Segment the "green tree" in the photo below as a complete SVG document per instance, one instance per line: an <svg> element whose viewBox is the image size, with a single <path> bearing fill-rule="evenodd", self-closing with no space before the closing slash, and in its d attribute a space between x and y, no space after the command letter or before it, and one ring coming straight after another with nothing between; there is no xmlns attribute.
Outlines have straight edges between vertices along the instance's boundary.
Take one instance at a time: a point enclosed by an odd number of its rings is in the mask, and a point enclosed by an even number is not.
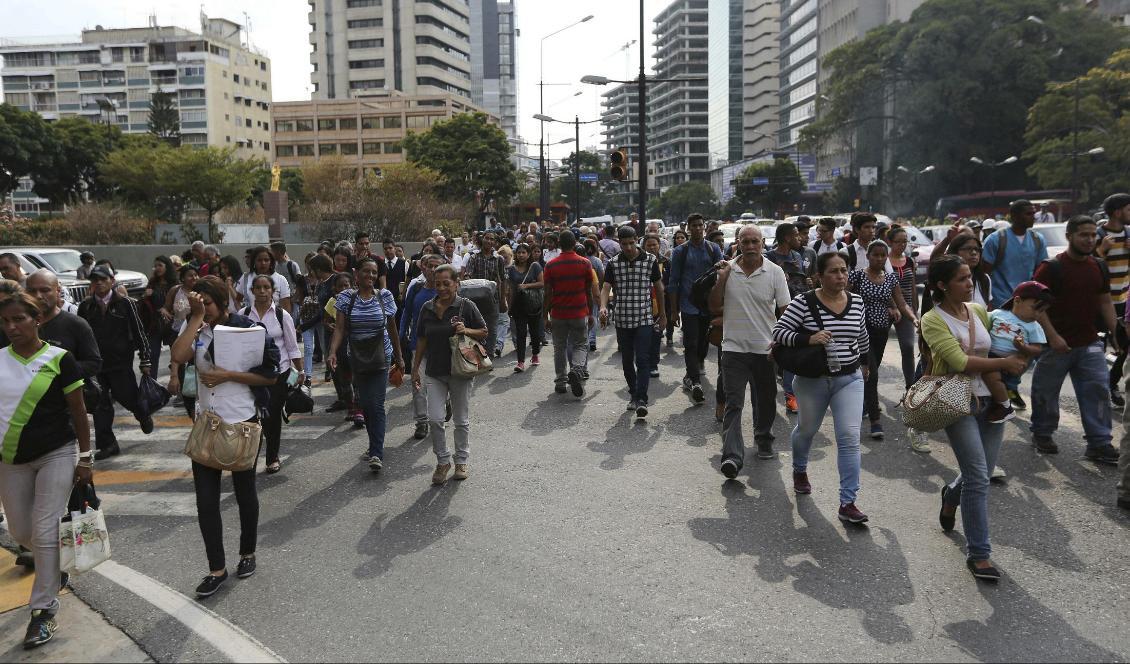
<svg viewBox="0 0 1130 664"><path fill-rule="evenodd" d="M599 180L595 183L580 182L581 212L587 217L598 216L607 213L609 197L605 189L608 183L608 179L602 158L598 153L580 150L580 173L597 173ZM564 160L559 176L551 182L551 200L563 200L574 207L576 194L575 166L577 153L572 153Z"/></svg>
<svg viewBox="0 0 1130 664"><path fill-rule="evenodd" d="M58 120L50 125L55 138L50 156L50 165L33 173L36 193L56 203L72 204L84 199L99 200L106 198L107 192L100 177L100 165L108 155L122 144L123 134L118 127L94 123L82 118L72 117Z"/></svg>
<svg viewBox="0 0 1130 664"><path fill-rule="evenodd" d="M411 163L428 168L443 176L442 193L451 198L464 201L478 200L480 213L486 210L493 203L499 208L504 207L519 190L517 172L510 160L512 151L505 134L499 127L488 122L484 113L461 113L449 119L435 124L425 132L409 134L401 143Z"/></svg>
<svg viewBox="0 0 1130 664"><path fill-rule="evenodd" d="M689 214L697 212L709 217L716 216L718 211L717 199L713 190L708 183L700 181L688 181L670 187L659 196L649 200L648 211L648 216L680 221L684 220Z"/></svg>
<svg viewBox="0 0 1130 664"><path fill-rule="evenodd" d="M771 162L763 162L752 164L743 171L734 181L734 199L747 208L760 209L762 216L772 216L798 201L806 188L798 168L791 159L778 157Z"/></svg>
<svg viewBox="0 0 1130 664"><path fill-rule="evenodd" d="M1071 82L1050 84L1046 92L1030 109L1025 137L1029 146L1023 155L1029 163L1028 172L1044 188L1069 188L1074 186L1072 154L1080 153L1076 160L1079 183L1089 185L1082 189L1082 201L1095 204L1110 192L1130 190L1130 49L1124 49L1113 54L1102 67L1095 68ZM1102 154L1091 158L1086 152L1102 147ZM1078 124L1074 112L1076 95L1079 103ZM1076 150L1076 127L1078 146Z"/></svg>
<svg viewBox="0 0 1130 664"><path fill-rule="evenodd" d="M175 149L151 136L141 140L130 140L120 149L109 154L101 164L102 180L116 198L147 214L175 223L182 221L183 213L189 202L183 186L184 179L179 173L181 166Z"/></svg>
<svg viewBox="0 0 1130 664"><path fill-rule="evenodd" d="M36 113L22 110L10 104L0 104L0 200L6 199L8 195L16 189L20 178L38 172L47 171L53 162L52 157L55 150L55 140L54 135L47 123Z"/></svg>
<svg viewBox="0 0 1130 664"><path fill-rule="evenodd" d="M1101 63L1127 39L1125 33L1073 0L926 0L906 23L889 24L831 52L821 65L834 72L820 91L828 98L819 104L819 119L801 133L807 148L849 147L854 165L936 165L936 174L920 185L936 189L923 196L988 188L989 170L970 165L970 156L997 160L1023 151L1028 110L1052 80L1068 80ZM1004 168L995 173L998 188L1028 185L1021 168Z"/></svg>
<svg viewBox="0 0 1130 664"><path fill-rule="evenodd" d="M237 157L234 149L210 147L198 148L183 146L172 151L175 169L165 179L173 191L182 192L187 199L204 210L207 215L207 224L210 243L220 241L214 218L216 213L227 207L246 200L250 195L258 162Z"/></svg>
<svg viewBox="0 0 1130 664"><path fill-rule="evenodd" d="M166 92L159 89L151 95L148 119L148 129L149 133L173 147L180 147L180 137L179 114L175 101L174 93Z"/></svg>

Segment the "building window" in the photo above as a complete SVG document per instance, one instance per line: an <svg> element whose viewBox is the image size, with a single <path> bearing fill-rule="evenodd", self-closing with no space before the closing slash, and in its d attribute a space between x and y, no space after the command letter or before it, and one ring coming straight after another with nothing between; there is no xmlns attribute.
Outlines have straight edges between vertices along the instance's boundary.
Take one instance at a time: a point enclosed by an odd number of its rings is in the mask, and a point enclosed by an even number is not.
<svg viewBox="0 0 1130 664"><path fill-rule="evenodd" d="M207 118L207 112L204 110L186 110L181 112L181 123L198 122L206 122Z"/></svg>
<svg viewBox="0 0 1130 664"><path fill-rule="evenodd" d="M402 152L401 147L399 142L384 142L384 154L399 154Z"/></svg>
<svg viewBox="0 0 1130 664"><path fill-rule="evenodd" d="M320 144L318 150L319 152L319 156L333 155L337 155L337 145L330 143L328 144Z"/></svg>
<svg viewBox="0 0 1130 664"><path fill-rule="evenodd" d="M245 119L245 126L250 129L253 125L252 126L252 121L250 118L246 118L248 119Z"/></svg>
<svg viewBox="0 0 1130 664"><path fill-rule="evenodd" d="M291 157L295 155L295 150L293 145L280 145L276 147L276 156L281 157Z"/></svg>
<svg viewBox="0 0 1130 664"><path fill-rule="evenodd" d="M351 49L376 48L382 48L384 44L384 39L363 39L359 40L348 40L348 48Z"/></svg>
<svg viewBox="0 0 1130 664"><path fill-rule="evenodd" d="M351 8L372 7L381 6L381 0L347 0L347 8Z"/></svg>
<svg viewBox="0 0 1130 664"><path fill-rule="evenodd" d="M318 131L332 131L336 130L336 119L318 119Z"/></svg>
<svg viewBox="0 0 1130 664"><path fill-rule="evenodd" d="M365 80L356 80L350 81L349 86L351 90L366 89L379 89L384 87L385 83L385 79L369 79Z"/></svg>
<svg viewBox="0 0 1130 664"><path fill-rule="evenodd" d="M354 117L350 117L348 118L342 118L338 119L338 128L341 130L356 130L357 126L357 119Z"/></svg>
<svg viewBox="0 0 1130 664"><path fill-rule="evenodd" d="M406 119L408 129L423 129L429 127L429 116L423 115L418 115L414 116L408 116Z"/></svg>
<svg viewBox="0 0 1130 664"><path fill-rule="evenodd" d="M299 119L295 121L296 131L314 131L314 123L312 119Z"/></svg>
<svg viewBox="0 0 1130 664"><path fill-rule="evenodd" d="M375 129L379 128L380 117L376 116L363 116L361 120L362 120L362 129Z"/></svg>
<svg viewBox="0 0 1130 664"><path fill-rule="evenodd" d="M188 66L180 68L180 77L204 77L204 66Z"/></svg>
<svg viewBox="0 0 1130 664"><path fill-rule="evenodd" d="M340 150L340 154L345 155L356 155L358 152L357 144L355 143L343 143L339 145Z"/></svg>
<svg viewBox="0 0 1130 664"><path fill-rule="evenodd" d="M232 78L234 83L239 83L240 81L240 76L237 74L233 74Z"/></svg>
<svg viewBox="0 0 1130 664"><path fill-rule="evenodd" d="M280 120L276 121L275 128L276 132L291 132L295 131L295 125L293 121L289 120Z"/></svg>
<svg viewBox="0 0 1130 664"><path fill-rule="evenodd" d="M349 69L355 69L380 68L384 67L384 59L365 59L363 60L355 60L349 61Z"/></svg>
<svg viewBox="0 0 1130 664"><path fill-rule="evenodd" d="M314 144L297 144L296 147L296 151L298 156L314 156Z"/></svg>
<svg viewBox="0 0 1130 664"><path fill-rule="evenodd" d="M383 27L383 19L374 18L372 19L365 19L351 20L347 21L347 28L352 29Z"/></svg>
<svg viewBox="0 0 1130 664"><path fill-rule="evenodd" d="M365 155L370 155L381 154L381 143L375 142L365 142L362 146L362 153Z"/></svg>
<svg viewBox="0 0 1130 664"><path fill-rule="evenodd" d="M397 128L402 128L402 122L400 116L386 116L382 118L382 127L386 129Z"/></svg>

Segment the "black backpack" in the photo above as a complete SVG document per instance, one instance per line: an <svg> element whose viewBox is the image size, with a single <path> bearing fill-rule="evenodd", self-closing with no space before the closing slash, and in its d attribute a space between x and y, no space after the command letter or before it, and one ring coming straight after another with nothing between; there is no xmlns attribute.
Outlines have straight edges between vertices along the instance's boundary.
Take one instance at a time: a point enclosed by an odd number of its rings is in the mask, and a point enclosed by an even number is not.
<svg viewBox="0 0 1130 664"><path fill-rule="evenodd" d="M692 283L691 290L689 297L690 301L699 311L701 315L710 315L709 302L710 293L717 281L717 274L718 268L713 266Z"/></svg>

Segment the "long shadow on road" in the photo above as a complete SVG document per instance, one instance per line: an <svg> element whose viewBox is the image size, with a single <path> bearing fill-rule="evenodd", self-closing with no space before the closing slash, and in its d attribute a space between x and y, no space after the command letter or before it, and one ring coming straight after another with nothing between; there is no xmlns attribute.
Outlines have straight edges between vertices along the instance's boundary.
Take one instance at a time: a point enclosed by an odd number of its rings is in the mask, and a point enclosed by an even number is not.
<svg viewBox="0 0 1130 664"><path fill-rule="evenodd" d="M645 420L636 419L634 413L623 412L613 427L608 430L604 441L592 441L587 444L588 449L607 456L600 464L602 470L616 470L622 468L626 457L633 454L643 454L653 449L664 432L663 425L650 427Z"/></svg>
<svg viewBox="0 0 1130 664"><path fill-rule="evenodd" d="M370 557L353 572L355 577L365 579L382 575L389 571L397 557L414 554L430 546L452 532L461 525L463 518L447 514L452 499L459 489L459 482L450 481L443 486L426 489L412 505L399 514L389 519L387 513L379 514L373 524L357 545L357 552Z"/></svg>

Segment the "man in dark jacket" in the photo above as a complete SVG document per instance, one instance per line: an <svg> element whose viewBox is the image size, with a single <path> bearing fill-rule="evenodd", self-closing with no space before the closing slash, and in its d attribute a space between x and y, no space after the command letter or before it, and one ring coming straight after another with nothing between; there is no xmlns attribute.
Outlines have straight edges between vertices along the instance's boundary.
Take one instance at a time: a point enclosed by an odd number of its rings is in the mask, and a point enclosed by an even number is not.
<svg viewBox="0 0 1130 664"><path fill-rule="evenodd" d="M138 416L138 383L133 371L134 351L138 353L140 368L143 374L150 375L150 356L148 339L143 329L134 301L115 292L113 274L106 265L93 267L90 275L91 293L79 306L79 316L88 322L93 332L102 358L102 366L97 378L102 390L100 401L93 415L96 438L96 461L121 453L113 431L114 401L134 413L144 433L151 433L154 425L151 416Z"/></svg>

